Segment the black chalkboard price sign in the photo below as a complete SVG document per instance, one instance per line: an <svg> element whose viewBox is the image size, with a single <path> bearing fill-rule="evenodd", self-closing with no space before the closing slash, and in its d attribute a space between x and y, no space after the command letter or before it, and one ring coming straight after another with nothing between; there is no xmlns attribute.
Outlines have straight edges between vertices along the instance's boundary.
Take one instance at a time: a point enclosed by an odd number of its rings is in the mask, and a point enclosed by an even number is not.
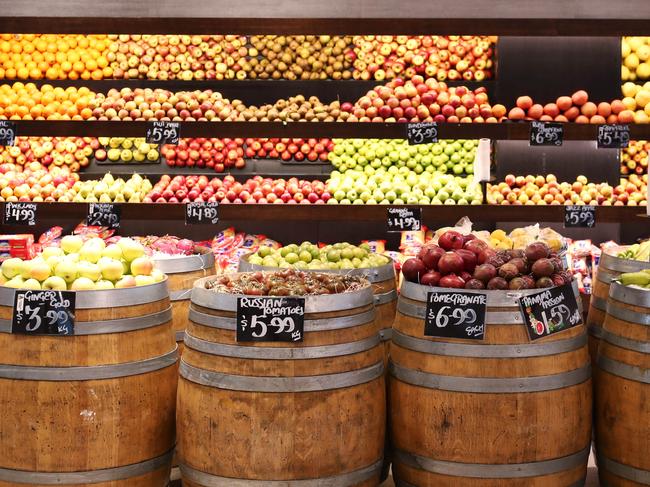
<svg viewBox="0 0 650 487"><path fill-rule="evenodd" d="M407 123L407 138L409 145L417 145L421 144L434 143L438 141L438 130L436 122L423 122L419 123Z"/></svg>
<svg viewBox="0 0 650 487"><path fill-rule="evenodd" d="M627 148L630 140L629 125L611 124L613 125L602 125L598 126L597 143L598 148Z"/></svg>
<svg viewBox="0 0 650 487"><path fill-rule="evenodd" d="M480 340L484 339L485 329L485 321L487 297L485 293L480 293L435 291L428 293L425 319L424 336Z"/></svg>
<svg viewBox="0 0 650 487"><path fill-rule="evenodd" d="M120 227L121 208L119 205L108 203L91 203L88 210L87 223L89 225L101 226L115 229Z"/></svg>
<svg viewBox="0 0 650 487"><path fill-rule="evenodd" d="M421 221L421 208L406 208L395 207L387 209L387 232L417 231L421 229L422 226Z"/></svg>
<svg viewBox="0 0 650 487"><path fill-rule="evenodd" d="M39 290L15 290L12 324L12 334L54 335L74 335L75 310L75 292L71 291Z"/></svg>
<svg viewBox="0 0 650 487"><path fill-rule="evenodd" d="M561 123L545 122L531 121L530 138L530 146L561 146L563 142L563 126Z"/></svg>
<svg viewBox="0 0 650 487"><path fill-rule="evenodd" d="M563 331L582 323L582 317L571 283L562 286L551 288L519 298L520 310L530 338L534 340Z"/></svg>
<svg viewBox="0 0 650 487"><path fill-rule="evenodd" d="M239 297L237 303L237 342L298 342L304 339L304 322L305 302L304 298L267 296L261 297L253 296L249 297Z"/></svg>
<svg viewBox="0 0 650 487"><path fill-rule="evenodd" d="M180 122L157 121L148 123L145 138L147 143L152 144L165 144L178 145L180 138Z"/></svg>
<svg viewBox="0 0 650 487"><path fill-rule="evenodd" d="M564 227L594 228L596 220L596 207L592 205L566 205L564 213Z"/></svg>
<svg viewBox="0 0 650 487"><path fill-rule="evenodd" d="M36 203L20 202L6 202L5 205L3 215L3 223L6 225L23 225L32 226L36 224L36 218L38 205Z"/></svg>
<svg viewBox="0 0 650 487"><path fill-rule="evenodd" d="M15 123L11 121L7 120L0 120L0 146L13 146L15 142L16 132Z"/></svg>
<svg viewBox="0 0 650 487"><path fill-rule="evenodd" d="M218 202L188 202L185 207L185 224L217 224L219 220L218 215Z"/></svg>

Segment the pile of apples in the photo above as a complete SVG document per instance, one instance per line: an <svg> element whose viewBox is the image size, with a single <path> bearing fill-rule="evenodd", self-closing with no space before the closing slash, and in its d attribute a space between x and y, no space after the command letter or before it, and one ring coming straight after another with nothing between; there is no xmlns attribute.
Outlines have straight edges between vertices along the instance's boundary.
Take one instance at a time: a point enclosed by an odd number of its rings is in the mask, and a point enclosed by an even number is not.
<svg viewBox="0 0 650 487"><path fill-rule="evenodd" d="M157 144L148 144L144 138L104 137L99 137L99 143L103 146L94 151L94 158L100 162L108 161L116 163L155 163L159 161L160 155Z"/></svg>
<svg viewBox="0 0 650 487"><path fill-rule="evenodd" d="M413 204L478 205L482 203L482 194L480 185L474 184L471 176L462 177L438 173L426 172L419 174L406 167L398 168L394 166L387 169L383 168L369 171L348 170L343 173L334 170L327 182L327 191L332 195L327 204Z"/></svg>
<svg viewBox="0 0 650 487"><path fill-rule="evenodd" d="M73 186L79 181L79 175L70 171L67 166L57 166L46 168L39 163L33 162L23 166L7 163L0 164L0 202L6 201L13 202L21 201L46 202L56 201L72 190Z"/></svg>
<svg viewBox="0 0 650 487"><path fill-rule="evenodd" d="M172 178L165 174L146 196L143 202L168 203L184 203L194 201L214 201L224 204L230 203L239 204L263 204L267 203L280 204L324 204L330 199L330 195L326 190L325 183L317 180L311 181L294 178L286 179L273 179L256 176L242 183L238 182L230 175L226 176L222 179L216 178L209 179L205 176L176 176Z"/></svg>
<svg viewBox="0 0 650 487"><path fill-rule="evenodd" d="M417 74L435 78L440 81L461 79L481 81L492 77L493 55L496 38L484 36L374 36L354 36L354 78L363 80L374 79L378 81L403 76L408 78Z"/></svg>
<svg viewBox="0 0 650 487"><path fill-rule="evenodd" d="M634 122L634 113L620 100L614 100L610 103L606 102L596 103L589 101L588 93L582 89L569 96L559 96L555 102L544 105L534 102L530 96L520 96L516 102L516 106L508 112L508 120L531 120L584 123L601 124L630 123Z"/></svg>
<svg viewBox="0 0 650 487"><path fill-rule="evenodd" d="M169 167L192 167L213 169L216 173L222 173L232 168L241 169L245 167L244 152L244 140L240 138L233 139L203 138L195 138L191 139L181 139L178 145L164 145L161 150Z"/></svg>
<svg viewBox="0 0 650 487"><path fill-rule="evenodd" d="M27 260L12 258L5 260L0 267L0 285L20 289L73 290L71 291L101 290L149 285L162 281L165 277L163 273L155 269L152 260L146 256L144 247L139 243L129 238L122 238L117 243L108 245L100 238L92 238L85 240L79 235L69 235L62 238L59 247L46 247L35 259Z"/></svg>
<svg viewBox="0 0 650 487"><path fill-rule="evenodd" d="M448 87L446 83L438 81L434 78L426 78L416 74L409 79L396 78L385 85L377 86L354 103L341 103L341 110L350 114L346 120L350 122L433 122L467 123L476 122L496 123L502 119L506 113L506 108L501 105L490 106L486 89L482 86L472 91L465 86Z"/></svg>
<svg viewBox="0 0 650 487"><path fill-rule="evenodd" d="M349 169L362 170L367 167L378 169L382 167L387 168L393 166L408 168L419 174L425 171L432 171L444 173L449 172L457 175L473 173L473 163L478 145L478 140L442 140L436 143L415 145L409 145L407 141L394 139L335 139L333 149L329 154L328 159L337 170L344 172Z"/></svg>
<svg viewBox="0 0 650 487"><path fill-rule="evenodd" d="M650 81L649 81L642 85L631 82L627 82L622 85L622 93L624 97L622 102L629 111L633 112L634 122L639 124L650 123Z"/></svg>
<svg viewBox="0 0 650 487"><path fill-rule="evenodd" d="M310 35L284 36L267 35L263 36L251 36L250 41L249 56L246 60L250 68L246 74L251 79L322 80L326 79L343 80L352 78L352 59L351 50L352 38L348 36Z"/></svg>
<svg viewBox="0 0 650 487"><path fill-rule="evenodd" d="M256 139L248 138L245 142L246 145L245 154L247 158L270 159L279 159L285 161L301 161L314 162L319 161L324 162L328 161L328 154L334 149L334 143L332 139L324 138L320 139L312 138L308 139L296 138L282 138Z"/></svg>
<svg viewBox="0 0 650 487"><path fill-rule="evenodd" d="M163 80L174 79L186 80L221 79L244 79L250 67L246 58L248 53L246 36L233 35L127 35L111 35L112 42L108 48L107 58L113 71L113 77L119 79L129 79L142 78Z"/></svg>
<svg viewBox="0 0 650 487"><path fill-rule="evenodd" d="M437 245L431 243L423 246L417 256L404 262L402 266L402 272L406 280L424 285L448 288L500 290L518 290L561 286L572 281L572 273L563 270L560 258L544 242L533 242L524 249L494 250L473 234L464 235L455 231L447 231L440 236Z"/></svg>
<svg viewBox="0 0 650 487"><path fill-rule="evenodd" d="M646 205L647 191L647 174L642 177L631 175L629 180L621 179L621 183L614 187L606 183L590 183L585 176L578 176L575 182L558 182L555 175L551 174L544 176L521 176L507 175L504 181L497 184L488 184L488 193L487 198L488 204L515 205L568 205L639 206Z"/></svg>
<svg viewBox="0 0 650 487"><path fill-rule="evenodd" d="M621 75L623 81L630 81L650 79L650 37L623 37L621 47L623 62Z"/></svg>
<svg viewBox="0 0 650 487"><path fill-rule="evenodd" d="M638 141L630 141L628 147L621 151L621 174L625 175L632 174L642 175L648 173L648 163L650 151L650 141L642 140Z"/></svg>
<svg viewBox="0 0 650 487"><path fill-rule="evenodd" d="M73 172L78 172L81 168L89 166L90 158L95 150L99 148L99 143L96 138L88 137L17 137L14 146L0 146L0 163L10 163L23 166L33 162L37 162L46 167L51 165L56 166L66 166Z"/></svg>

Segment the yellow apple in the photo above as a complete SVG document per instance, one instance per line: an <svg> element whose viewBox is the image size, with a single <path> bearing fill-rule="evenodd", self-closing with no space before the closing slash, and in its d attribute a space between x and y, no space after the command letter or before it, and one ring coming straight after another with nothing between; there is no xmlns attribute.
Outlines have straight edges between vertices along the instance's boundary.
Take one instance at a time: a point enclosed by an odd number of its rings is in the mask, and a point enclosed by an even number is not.
<svg viewBox="0 0 650 487"><path fill-rule="evenodd" d="M41 285L39 281L33 278L32 278L25 280L20 288L34 290L39 290L41 289Z"/></svg>
<svg viewBox="0 0 650 487"><path fill-rule="evenodd" d="M1 272L6 278L11 279L16 276L20 274L22 267L22 259L18 258L10 258L5 260L0 267Z"/></svg>
<svg viewBox="0 0 650 487"><path fill-rule="evenodd" d="M59 247L45 247L41 253L41 257L46 260L50 257L53 256L61 256L65 255L65 252Z"/></svg>
<svg viewBox="0 0 650 487"><path fill-rule="evenodd" d="M113 259L107 259L99 264L103 279L109 280L114 282L118 280L122 277L124 273L124 269L122 264L120 261Z"/></svg>
<svg viewBox="0 0 650 487"><path fill-rule="evenodd" d="M141 286L155 284L155 281L156 282L152 276L148 275L136 275L134 279L135 279L135 282L136 286Z"/></svg>
<svg viewBox="0 0 650 487"><path fill-rule="evenodd" d="M84 261L78 263L78 276L87 278L94 282L98 280L102 277L102 273L99 265L89 262L82 262Z"/></svg>
<svg viewBox="0 0 650 487"><path fill-rule="evenodd" d="M125 288L134 287L136 286L136 282L134 277L132 276L126 275L128 276L123 276L120 280L115 283L115 288Z"/></svg>
<svg viewBox="0 0 650 487"><path fill-rule="evenodd" d="M79 277L71 284L70 289L75 291L90 290L95 290L95 283L88 278L84 277Z"/></svg>
<svg viewBox="0 0 650 487"><path fill-rule="evenodd" d="M131 262L130 269L132 275L136 276L141 275L145 276L149 276L153 270L153 263L151 259L147 257L138 257Z"/></svg>
<svg viewBox="0 0 650 487"><path fill-rule="evenodd" d="M114 286L112 282L107 280L101 279L103 280L100 280L95 283L95 287L97 290L101 290L114 289Z"/></svg>
<svg viewBox="0 0 650 487"><path fill-rule="evenodd" d="M49 290L66 290L67 286L66 281L62 278L58 276L51 276L45 280L41 285L42 289Z"/></svg>
<svg viewBox="0 0 650 487"><path fill-rule="evenodd" d="M47 279L51 274L51 267L44 259L40 258L38 259L34 259L31 266L30 273L29 277L36 280L41 282Z"/></svg>
<svg viewBox="0 0 650 487"><path fill-rule="evenodd" d="M104 250L102 252L102 257L107 257L118 260L122 259L122 250L119 245L115 244L111 244L107 246L106 246Z"/></svg>
<svg viewBox="0 0 650 487"><path fill-rule="evenodd" d="M79 251L83 244L82 238L76 235L65 235L61 240L61 247L66 254L74 253Z"/></svg>
<svg viewBox="0 0 650 487"><path fill-rule="evenodd" d="M60 277L65 280L66 283L71 284L74 282L77 277L78 269L78 263L71 261L64 260L58 264L55 269L55 275Z"/></svg>
<svg viewBox="0 0 650 487"><path fill-rule="evenodd" d="M139 257L144 255L145 251L144 247L139 243L129 238L121 238L118 242L123 254L124 259L130 262Z"/></svg>

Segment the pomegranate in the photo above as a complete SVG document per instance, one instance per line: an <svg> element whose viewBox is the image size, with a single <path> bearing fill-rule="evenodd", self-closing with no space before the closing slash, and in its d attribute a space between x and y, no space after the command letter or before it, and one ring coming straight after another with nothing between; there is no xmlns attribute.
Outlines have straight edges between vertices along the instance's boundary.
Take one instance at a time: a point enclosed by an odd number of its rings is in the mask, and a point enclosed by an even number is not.
<svg viewBox="0 0 650 487"><path fill-rule="evenodd" d="M535 261L532 265L531 269L532 273L536 278L545 277L550 277L555 271L555 267L553 263L554 262L547 258L542 258Z"/></svg>
<svg viewBox="0 0 650 487"><path fill-rule="evenodd" d="M543 258L547 258L550 254L550 249L545 243L541 242L533 242L526 247L525 251L525 255L529 262L533 262Z"/></svg>
<svg viewBox="0 0 650 487"><path fill-rule="evenodd" d="M460 249L455 251L456 254L460 256L463 260L464 264L464 268L467 272L472 273L477 265L477 257L475 253L469 250L465 249Z"/></svg>
<svg viewBox="0 0 650 487"><path fill-rule="evenodd" d="M477 279L471 279L467 281L465 285L465 289L485 289L485 284L481 281Z"/></svg>
<svg viewBox="0 0 650 487"><path fill-rule="evenodd" d="M454 231L447 231L441 235L438 241L438 245L445 250L449 251L463 248L464 239L463 235L458 232Z"/></svg>
<svg viewBox="0 0 650 487"><path fill-rule="evenodd" d="M442 277L439 282L440 287L453 288L464 288L465 282L457 275L452 273Z"/></svg>
<svg viewBox="0 0 650 487"><path fill-rule="evenodd" d="M402 272L404 276L407 281L419 283L420 282L420 278L427 270L425 265L420 259L416 258L411 258L404 262L402 266Z"/></svg>
<svg viewBox="0 0 650 487"><path fill-rule="evenodd" d="M475 268L473 275L474 278L479 280L484 283L488 283L492 278L496 277L497 271L495 267L490 264L481 264Z"/></svg>
<svg viewBox="0 0 650 487"><path fill-rule="evenodd" d="M438 269L443 275L452 273L457 274L463 271L464 267L464 261L462 257L454 252L447 252L438 260Z"/></svg>
<svg viewBox="0 0 650 487"><path fill-rule="evenodd" d="M485 248L478 252L478 259L477 259L479 264L483 264L487 262L492 257L496 256L496 252L492 249L488 248Z"/></svg>
<svg viewBox="0 0 650 487"><path fill-rule="evenodd" d="M438 285L441 278L441 274L436 271L430 270L421 276L420 280L420 284L425 285L434 286Z"/></svg>
<svg viewBox="0 0 650 487"><path fill-rule="evenodd" d="M508 282L504 279L498 276L491 279L490 280L487 284L486 288L489 290L503 290L508 289Z"/></svg>
<svg viewBox="0 0 650 487"><path fill-rule="evenodd" d="M469 241L466 241L462 248L471 251L477 255L477 258L481 251L488 248L486 243L481 240L475 238Z"/></svg>
<svg viewBox="0 0 650 487"><path fill-rule="evenodd" d="M443 249L436 245L430 243L430 245L423 246L418 254L418 258L423 262L427 269L433 270L437 270L438 260L446 253Z"/></svg>

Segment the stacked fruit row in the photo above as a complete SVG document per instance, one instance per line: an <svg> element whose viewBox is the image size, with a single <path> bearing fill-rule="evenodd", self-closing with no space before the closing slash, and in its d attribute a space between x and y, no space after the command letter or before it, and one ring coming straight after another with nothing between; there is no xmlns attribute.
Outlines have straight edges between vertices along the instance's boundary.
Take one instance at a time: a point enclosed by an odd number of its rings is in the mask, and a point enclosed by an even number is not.
<svg viewBox="0 0 650 487"><path fill-rule="evenodd" d="M14 146L0 146L0 164L12 164L18 166L27 166L34 162L46 167L51 166L66 166L73 172L77 172L82 168L88 166L90 162L90 158L99 147L98 139L87 137L70 137L66 138L54 137L18 137Z"/></svg>
<svg viewBox="0 0 650 487"><path fill-rule="evenodd" d="M324 162L328 161L328 153L334 149L334 143L331 139L325 138L318 139L312 138L307 139L295 138L269 138L256 139L248 138L244 141L246 145L245 154L247 158L262 159L280 159L284 161L289 161Z"/></svg>
<svg viewBox="0 0 650 487"><path fill-rule="evenodd" d="M391 79L400 75L428 74L441 80L448 79L481 80L492 76L495 37L473 36L308 36L168 35L19 35L3 34L0 40L0 79L126 79L141 78L165 80L170 79L303 79Z"/></svg>
<svg viewBox="0 0 650 487"><path fill-rule="evenodd" d="M626 81L645 80L650 79L650 37L623 37L621 46L623 62L622 67L622 80Z"/></svg>
<svg viewBox="0 0 650 487"><path fill-rule="evenodd" d="M630 141L629 146L621 151L621 174L624 175L633 174L642 175L648 173L648 163L650 151L650 142L645 140L638 141Z"/></svg>
<svg viewBox="0 0 650 487"><path fill-rule="evenodd" d="M579 176L574 183L564 182L558 182L554 175L550 174L545 176L520 176L508 175L503 182L496 184L488 184L487 204L516 205L583 205L624 206L647 206L647 196L648 174L641 176L634 174L627 179L622 178L619 185L613 187L606 183L597 183L589 182L585 176Z"/></svg>

